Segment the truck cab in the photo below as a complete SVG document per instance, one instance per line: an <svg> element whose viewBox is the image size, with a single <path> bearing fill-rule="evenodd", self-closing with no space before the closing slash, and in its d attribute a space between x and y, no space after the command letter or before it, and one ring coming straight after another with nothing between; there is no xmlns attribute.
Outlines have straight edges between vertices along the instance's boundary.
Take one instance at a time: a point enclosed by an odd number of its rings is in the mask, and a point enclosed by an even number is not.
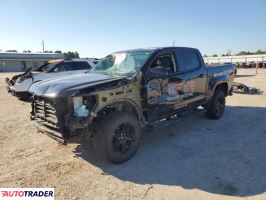
<svg viewBox="0 0 266 200"><path fill-rule="evenodd" d="M189 48L170 48L158 52L153 58L143 71L146 75L147 87L147 103L149 110L149 120L158 120L167 115L176 113L176 111L188 106L199 106L207 97L207 70L203 60L198 50Z"/></svg>

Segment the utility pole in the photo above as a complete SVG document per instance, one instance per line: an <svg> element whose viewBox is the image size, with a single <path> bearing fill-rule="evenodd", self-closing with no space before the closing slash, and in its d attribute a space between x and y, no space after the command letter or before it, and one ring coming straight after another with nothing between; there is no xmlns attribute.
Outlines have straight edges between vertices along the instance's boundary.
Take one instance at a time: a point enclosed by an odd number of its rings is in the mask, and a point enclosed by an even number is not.
<svg viewBox="0 0 266 200"><path fill-rule="evenodd" d="M42 40L42 44L43 54L44 52L44 40Z"/></svg>
<svg viewBox="0 0 266 200"><path fill-rule="evenodd" d="M175 46L175 39L173 42L173 46Z"/></svg>

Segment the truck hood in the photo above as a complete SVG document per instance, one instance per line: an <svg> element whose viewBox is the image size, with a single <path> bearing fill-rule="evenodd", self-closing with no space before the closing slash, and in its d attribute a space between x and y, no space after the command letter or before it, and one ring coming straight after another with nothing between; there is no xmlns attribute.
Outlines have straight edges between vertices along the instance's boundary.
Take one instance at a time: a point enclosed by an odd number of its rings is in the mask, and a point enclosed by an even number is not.
<svg viewBox="0 0 266 200"><path fill-rule="evenodd" d="M128 78L125 76L98 74L86 73L88 74L82 74L68 75L63 77L42 81L35 83L30 87L29 92L34 94L34 95L46 97L60 97L73 96L79 92L83 89L91 87L95 87L95 86L114 81L117 81Z"/></svg>

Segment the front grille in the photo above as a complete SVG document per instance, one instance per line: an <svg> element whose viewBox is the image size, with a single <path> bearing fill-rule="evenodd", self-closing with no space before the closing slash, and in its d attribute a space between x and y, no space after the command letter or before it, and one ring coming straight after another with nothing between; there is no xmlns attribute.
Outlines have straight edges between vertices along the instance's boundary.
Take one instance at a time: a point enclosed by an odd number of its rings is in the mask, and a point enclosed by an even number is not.
<svg viewBox="0 0 266 200"><path fill-rule="evenodd" d="M40 120L44 121L49 124L55 128L58 126L58 120L55 107L54 106L48 99L44 99L36 98L34 100L33 106L34 108L35 118L42 119Z"/></svg>
<svg viewBox="0 0 266 200"><path fill-rule="evenodd" d="M38 125L38 127L37 125L39 131L45 133L52 138L58 141L58 142L65 143L68 136L63 124L64 124L63 114L64 115L65 114L62 110L67 102L63 99L57 100L53 99L34 96L33 99L32 106L31 119L36 121ZM59 105L55 103L60 102Z"/></svg>

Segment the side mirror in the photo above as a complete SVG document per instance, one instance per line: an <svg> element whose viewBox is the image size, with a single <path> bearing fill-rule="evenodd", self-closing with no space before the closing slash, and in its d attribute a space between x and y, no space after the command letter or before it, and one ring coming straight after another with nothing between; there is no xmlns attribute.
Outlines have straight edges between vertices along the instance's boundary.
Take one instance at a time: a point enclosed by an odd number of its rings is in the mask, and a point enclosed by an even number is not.
<svg viewBox="0 0 266 200"><path fill-rule="evenodd" d="M169 72L165 67L157 66L155 67L150 70L150 77L152 78L156 78L168 75L169 73Z"/></svg>

